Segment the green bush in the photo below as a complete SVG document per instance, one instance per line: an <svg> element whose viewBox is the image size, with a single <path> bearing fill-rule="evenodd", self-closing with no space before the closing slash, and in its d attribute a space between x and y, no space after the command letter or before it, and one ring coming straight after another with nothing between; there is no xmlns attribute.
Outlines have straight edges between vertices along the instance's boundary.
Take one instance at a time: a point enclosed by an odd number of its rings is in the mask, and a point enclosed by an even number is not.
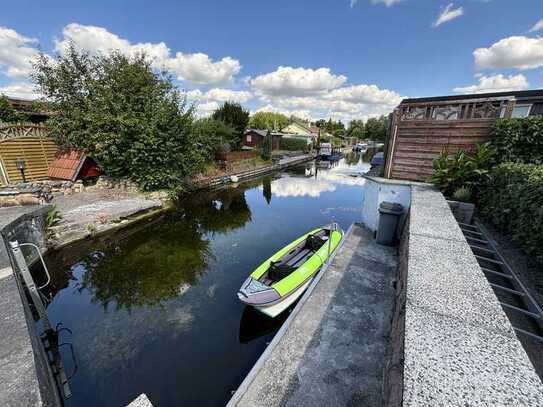
<svg viewBox="0 0 543 407"><path fill-rule="evenodd" d="M261 158L266 161L268 161L271 159L272 149L272 137L270 133L268 132L266 136L263 139L261 147Z"/></svg>
<svg viewBox="0 0 543 407"><path fill-rule="evenodd" d="M503 163L492 170L489 181L480 191L480 208L482 215L503 231L511 234L513 240L517 241L527 253L538 257L539 261L543 261L543 165L511 163Z"/></svg>
<svg viewBox="0 0 543 407"><path fill-rule="evenodd" d="M116 178L131 177L143 191L178 187L182 179L195 171L201 163L201 152L207 150L208 141L192 137L193 109L187 106L183 97L168 76L154 71L150 60L143 55L128 57L117 52L104 55L93 56L70 47L66 53L53 60L43 54L37 62L32 76L40 91L50 102L55 113L46 123L58 144L64 149L81 149L96 159L107 174Z"/></svg>
<svg viewBox="0 0 543 407"><path fill-rule="evenodd" d="M445 195L450 197L459 189L463 187L471 188L470 190L477 189L478 185L485 182L488 176L494 154L494 150L489 143L477 145L474 151L468 154L460 149L451 159L447 151L443 151L433 162L433 173L427 180L437 186Z"/></svg>
<svg viewBox="0 0 543 407"><path fill-rule="evenodd" d="M290 138L281 137L280 144L280 149L282 150L293 151L305 151L307 148L307 143L306 141L302 139Z"/></svg>
<svg viewBox="0 0 543 407"><path fill-rule="evenodd" d="M539 164L543 164L543 116L533 116L528 118L516 119L501 119L496 121L493 127L493 132L492 143L497 152L496 159L500 162L515 162Z"/></svg>

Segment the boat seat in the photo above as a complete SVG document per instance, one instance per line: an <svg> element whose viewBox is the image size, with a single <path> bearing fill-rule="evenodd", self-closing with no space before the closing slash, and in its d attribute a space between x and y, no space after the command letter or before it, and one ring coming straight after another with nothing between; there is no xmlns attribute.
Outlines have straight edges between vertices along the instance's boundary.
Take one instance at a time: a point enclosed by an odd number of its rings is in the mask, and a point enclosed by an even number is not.
<svg viewBox="0 0 543 407"><path fill-rule="evenodd" d="M287 265L292 266L296 265L300 260L306 257L306 255L310 253L310 250L306 248L305 248L302 250L295 256L291 259L286 262Z"/></svg>

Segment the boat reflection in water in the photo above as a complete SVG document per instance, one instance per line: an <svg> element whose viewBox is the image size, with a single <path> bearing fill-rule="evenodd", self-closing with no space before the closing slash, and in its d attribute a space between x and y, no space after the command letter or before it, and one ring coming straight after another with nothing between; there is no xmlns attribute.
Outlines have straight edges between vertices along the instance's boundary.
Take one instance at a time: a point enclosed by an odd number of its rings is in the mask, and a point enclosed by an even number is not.
<svg viewBox="0 0 543 407"><path fill-rule="evenodd" d="M239 339L240 343L247 343L266 335L277 331L288 317L296 305L297 301L275 318L271 318L267 316L250 306L245 306L244 310L241 317L239 331Z"/></svg>

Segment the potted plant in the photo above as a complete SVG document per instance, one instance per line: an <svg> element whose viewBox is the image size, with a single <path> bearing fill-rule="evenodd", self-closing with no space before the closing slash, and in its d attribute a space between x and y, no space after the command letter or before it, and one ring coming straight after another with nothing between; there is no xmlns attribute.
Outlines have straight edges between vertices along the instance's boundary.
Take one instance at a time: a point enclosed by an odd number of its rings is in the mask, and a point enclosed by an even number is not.
<svg viewBox="0 0 543 407"><path fill-rule="evenodd" d="M494 152L489 143L477 145L472 153L467 153L462 150L458 151L453 157L449 157L448 151L444 151L433 161L433 173L427 180L438 187L447 199L455 217L459 222L470 224L472 219L475 208L475 199L478 186L488 178L489 170Z"/></svg>

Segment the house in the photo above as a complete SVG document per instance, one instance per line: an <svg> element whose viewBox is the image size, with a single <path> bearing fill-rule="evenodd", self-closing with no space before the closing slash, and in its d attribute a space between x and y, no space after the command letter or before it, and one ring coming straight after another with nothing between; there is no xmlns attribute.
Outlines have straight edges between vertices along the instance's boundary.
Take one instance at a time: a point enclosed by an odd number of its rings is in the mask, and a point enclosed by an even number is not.
<svg viewBox="0 0 543 407"><path fill-rule="evenodd" d="M263 140L267 135L269 130L255 129L247 129L243 136L243 146L254 148L259 148L261 145ZM280 146L280 141L283 134L274 132L270 135L272 135L272 150L279 150Z"/></svg>
<svg viewBox="0 0 543 407"><path fill-rule="evenodd" d="M28 121L35 124L45 122L49 116L48 112L42 111L37 111L35 107L35 101L33 100L16 98L10 97L6 97L7 101L15 111L26 114L28 117Z"/></svg>
<svg viewBox="0 0 543 407"><path fill-rule="evenodd" d="M520 118L537 115L543 115L543 90L537 90L446 96L409 99L404 99L392 113L387 140L384 176L388 178L423 181L432 173L432 160L443 151L453 154L460 150L470 151L478 144L490 140L492 125L497 118Z"/></svg>
<svg viewBox="0 0 543 407"><path fill-rule="evenodd" d="M280 130L282 134L283 132L283 137L288 138L292 138L301 139L305 140L309 145L316 140L318 136L318 132L316 133L312 132L311 128L299 122L294 122Z"/></svg>

